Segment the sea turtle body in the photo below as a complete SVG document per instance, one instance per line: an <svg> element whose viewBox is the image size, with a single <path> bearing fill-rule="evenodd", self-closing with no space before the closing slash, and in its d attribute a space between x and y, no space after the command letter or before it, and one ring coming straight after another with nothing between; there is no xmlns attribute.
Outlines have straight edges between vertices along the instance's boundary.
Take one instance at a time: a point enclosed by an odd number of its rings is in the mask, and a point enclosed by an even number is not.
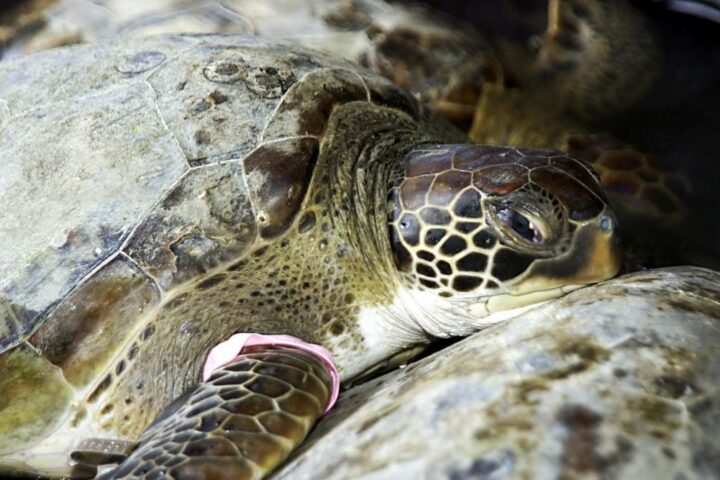
<svg viewBox="0 0 720 480"><path fill-rule="evenodd" d="M239 331L289 334L328 347L344 380L397 353L433 337L464 334L488 324L487 314L555 296L572 287L612 276L618 269L618 249L612 215L592 172L582 163L558 152L452 145L463 137L449 126L426 117L412 97L385 79L325 54L245 37L201 35L135 39L45 52L0 66L0 131L4 168L0 183L0 199L7 213L0 224L0 346L0 471L56 476L73 474L69 458L78 441L87 438L136 439L161 410L197 382L208 349Z"/></svg>
<svg viewBox="0 0 720 480"><path fill-rule="evenodd" d="M306 199L308 175L315 163L327 111L337 99L366 101L372 95L400 105L414 115L414 101L386 82L373 91L349 64L297 49L259 46L251 39L173 37L43 55L2 70L3 158L17 159L3 174L3 202L10 214L3 219L2 298L3 397L14 395L2 414L3 455L10 455L57 428L118 432L122 438L136 436L167 402L187 389L182 376L197 376L202 351L235 332L239 321L223 322L217 314L238 315L246 302L255 305L249 315L275 310L275 304L292 304L298 313L319 302L318 289L335 284L344 285L307 318L286 308L261 327L244 318L244 331L283 332L319 342L322 335L343 332L344 310L354 308L356 292L365 291L351 271L319 270L314 256L337 247L324 238L331 212L323 207L322 192ZM226 325L205 340L208 317ZM50 465L56 464L54 445L39 447ZM156 309L168 312L175 320L147 321ZM281 245L274 241L292 226L301 243L288 236ZM22 456L2 461L22 470L26 458ZM50 476L65 473L43 465L32 468ZM43 103L27 96L29 87L43 91ZM307 95L317 94L309 111L301 110ZM213 273L215 268L235 260L226 272ZM28 235L19 234L30 223L38 228ZM168 383L153 381L157 377L171 379ZM200 309L196 293L205 298ZM286 92L302 78L292 94ZM304 215L295 219L302 203ZM232 296L220 292L232 288Z"/></svg>

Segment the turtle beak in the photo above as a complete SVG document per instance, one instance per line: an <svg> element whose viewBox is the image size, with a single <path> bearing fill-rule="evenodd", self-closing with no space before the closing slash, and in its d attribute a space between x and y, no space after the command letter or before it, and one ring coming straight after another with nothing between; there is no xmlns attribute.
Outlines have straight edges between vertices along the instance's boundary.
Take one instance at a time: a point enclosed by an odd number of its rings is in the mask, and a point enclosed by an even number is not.
<svg viewBox="0 0 720 480"><path fill-rule="evenodd" d="M622 262L622 254L619 234L615 217L610 212L600 216L594 224L587 225L578 233L583 234L582 230L586 230L587 254L583 265L578 265L578 271L576 275L576 283L592 283L611 278L619 272Z"/></svg>
<svg viewBox="0 0 720 480"><path fill-rule="evenodd" d="M611 212L607 210L590 222L584 223L578 226L571 248L560 257L537 260L516 284L525 292L543 290L570 285L578 287L582 285L594 283L611 278L617 274L620 269L622 261L620 241L616 219Z"/></svg>

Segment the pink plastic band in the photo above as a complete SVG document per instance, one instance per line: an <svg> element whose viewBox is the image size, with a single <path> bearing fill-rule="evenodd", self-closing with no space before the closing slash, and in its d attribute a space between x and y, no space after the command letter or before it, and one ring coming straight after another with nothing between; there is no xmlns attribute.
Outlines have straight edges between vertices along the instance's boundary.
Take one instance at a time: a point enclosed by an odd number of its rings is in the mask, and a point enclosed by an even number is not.
<svg viewBox="0 0 720 480"><path fill-rule="evenodd" d="M328 370L333 382L331 394L323 413L327 413L335 404L339 394L339 375L328 350L319 345L307 343L295 337L287 335L264 335L251 333L253 334L235 334L227 340L215 346L209 353L203 369L203 381L207 381L214 371L233 362L242 352L245 347L260 346L275 346L293 348L313 354L321 359Z"/></svg>

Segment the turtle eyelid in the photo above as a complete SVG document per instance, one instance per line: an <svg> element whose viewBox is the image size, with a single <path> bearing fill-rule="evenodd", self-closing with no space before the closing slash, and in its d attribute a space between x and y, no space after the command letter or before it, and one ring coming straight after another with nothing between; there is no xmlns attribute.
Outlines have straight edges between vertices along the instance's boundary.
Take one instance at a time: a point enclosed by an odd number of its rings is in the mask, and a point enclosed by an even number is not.
<svg viewBox="0 0 720 480"><path fill-rule="evenodd" d="M499 224L511 231L525 241L538 245L544 244L545 240L545 235L541 228L528 216L517 210L512 208L505 207L497 209L496 214Z"/></svg>

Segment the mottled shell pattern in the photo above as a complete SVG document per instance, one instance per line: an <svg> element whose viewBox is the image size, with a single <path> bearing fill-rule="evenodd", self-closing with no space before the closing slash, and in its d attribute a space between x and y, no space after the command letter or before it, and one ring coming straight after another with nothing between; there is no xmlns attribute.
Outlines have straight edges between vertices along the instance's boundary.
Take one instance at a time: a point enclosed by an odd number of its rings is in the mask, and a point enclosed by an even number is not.
<svg viewBox="0 0 720 480"><path fill-rule="evenodd" d="M412 92L456 123L469 127L483 81L496 79L502 73L486 42L469 27L425 6L401 3L388 4L383 0L225 0L221 2L199 2L192 0L164 0L161 5L141 0L56 0L49 9L47 1L40 0L10 10L15 20L4 25L0 17L0 43L5 47L0 53L0 59L11 59L47 48L78 43L91 43L110 38L139 37L161 33L207 32L254 35L322 50L370 68ZM20 34L32 25L32 35Z"/></svg>

